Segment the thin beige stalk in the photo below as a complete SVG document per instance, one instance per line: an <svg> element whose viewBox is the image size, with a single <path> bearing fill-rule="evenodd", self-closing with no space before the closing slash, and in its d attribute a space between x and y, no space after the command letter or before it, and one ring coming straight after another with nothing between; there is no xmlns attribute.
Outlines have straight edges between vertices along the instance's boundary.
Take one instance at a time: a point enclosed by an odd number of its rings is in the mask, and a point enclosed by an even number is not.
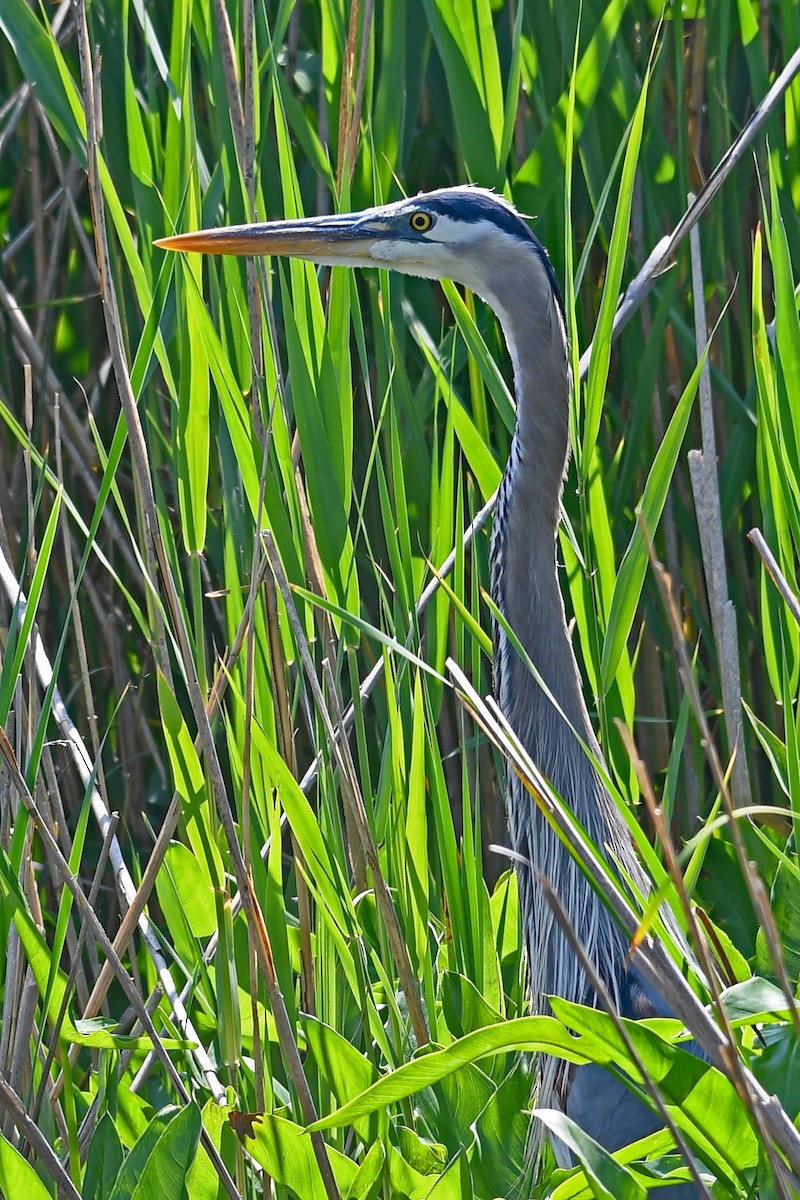
<svg viewBox="0 0 800 1200"><path fill-rule="evenodd" d="M800 625L800 600L787 580L780 567L762 532L758 528L754 528L746 535L756 549L763 562L766 569L779 593L797 624Z"/></svg>
<svg viewBox="0 0 800 1200"><path fill-rule="evenodd" d="M1 1074L0 1077L0 1105L5 1111L36 1153L38 1160L59 1188L59 1196L69 1200L81 1200L80 1195L68 1175L49 1143L30 1116L23 1101Z"/></svg>
<svg viewBox="0 0 800 1200"><path fill-rule="evenodd" d="M137 895L137 890L129 871L116 835L111 832L112 816L95 783L95 764L70 716L57 687L53 686L53 670L39 634L34 630L29 651L32 662L31 681L37 678L45 694L52 687L51 712L79 775L83 788L88 790L92 812L105 842L109 837L109 852L116 886L125 905L132 905ZM145 943L183 1036L196 1047L193 1052L198 1066L217 1102L224 1103L226 1090L217 1078L213 1065L181 1001L157 938L144 912L140 910L137 920ZM0 585L6 592L12 605L24 612L27 601L5 556L0 551ZM114 971L107 962L103 968L112 980ZM55 1094L60 1094L60 1085L56 1085ZM93 994L100 995L96 984Z"/></svg>
<svg viewBox="0 0 800 1200"><path fill-rule="evenodd" d="M558 895L547 880L540 876L539 883L543 890L546 900L578 959L603 1009L610 1015L630 1057L641 1074L644 1086L666 1127L669 1131L689 1170L698 1190L698 1195L706 1200L712 1200L711 1194L706 1187L698 1170L695 1159L678 1126L672 1118L659 1090L636 1051L627 1029L616 1008L612 998L602 981L574 928Z"/></svg>
<svg viewBox="0 0 800 1200"><path fill-rule="evenodd" d="M751 791L742 733L743 719L739 657L735 610L728 594L717 462L717 455L709 360L707 355L700 376L699 393L702 451L691 451L689 455L690 475L695 501L712 626L720 674L727 739L731 754L735 754L732 779L732 796L737 807L751 804ZM690 233L696 347L699 359L708 343L699 227L695 226ZM691 205L695 198L690 192L688 199Z"/></svg>
<svg viewBox="0 0 800 1200"><path fill-rule="evenodd" d="M270 945L263 917L239 845L235 820L192 655L192 647L160 529L150 473L147 448L126 364L108 254L104 209L97 163L97 131L95 85L89 50L88 31L84 2L76 2L79 52L87 126L87 165L105 321L114 371L127 423L136 480L140 493L148 559L155 551L167 608L170 615L190 701L217 810L224 831L247 922L255 929L259 961L270 1001L281 1047L307 1123L312 1125L318 1118L276 976ZM340 1198L323 1137L317 1132L309 1135L329 1200ZM163 668L169 670L165 647L161 646ZM158 641L163 644L163 634L158 632Z"/></svg>
<svg viewBox="0 0 800 1200"><path fill-rule="evenodd" d="M98 942L112 966L123 991L151 1040L169 1080L184 1104L191 1103L191 1098L155 1027L138 990L113 948L111 941L63 854L29 789L4 731L0 727L0 752L19 796L49 853L58 864L62 881L73 897L79 917L86 925L89 932ZM222 1183L233 1200L242 1200L210 1137L201 1129L201 1138Z"/></svg>
<svg viewBox="0 0 800 1200"><path fill-rule="evenodd" d="M243 107L240 94L234 42L226 7L222 0L212 0L219 48L225 82L229 116L238 158L240 163L245 164L245 128Z"/></svg>
<svg viewBox="0 0 800 1200"><path fill-rule="evenodd" d="M718 1022L725 1035L729 1050L726 1055L727 1072L743 1101L747 1103L748 1094L736 1045L735 1036L725 1009L715 963L711 957L707 942L687 893L675 850L663 812L655 797L646 767L640 757L629 729L620 721L618 728L629 756L635 768L657 837L664 853L668 871L676 887L687 922L693 946L705 974ZM783 1200L790 1200L780 1179L774 1150L762 1124L758 1110L754 1108L752 1115L768 1153Z"/></svg>
<svg viewBox="0 0 800 1200"><path fill-rule="evenodd" d="M371 831L346 737L337 736L337 728L326 704L292 594L270 531L264 531L263 538L269 560L287 611L311 692L338 767L343 796L350 809L372 877L376 901L384 923L416 1038L420 1046L430 1040L426 1022L396 910L382 872L377 849Z"/></svg>
<svg viewBox="0 0 800 1200"><path fill-rule="evenodd" d="M748 858L726 777L711 732L692 669L690 659L683 635L681 618L672 593L671 581L664 567L656 558L653 546L646 529L644 535L655 576L669 622L680 675L700 731L705 754L728 817L732 841L753 908L769 944L771 930L763 920L761 897L758 885L759 877L755 863ZM794 1005L793 992L787 981L786 993L789 1009ZM787 979L784 970L779 973L779 978Z"/></svg>
<svg viewBox="0 0 800 1200"><path fill-rule="evenodd" d="M640 919L563 803L521 746L496 703L481 698L457 664L448 658L447 670L456 687L459 700L468 707L475 721L521 777L531 795L572 853L580 859L592 882L632 940L631 961L693 1035L709 1056L712 1062L725 1072L732 1047L729 1040L697 998L665 947L648 932L641 936ZM745 1090L743 1101L772 1139L795 1173L800 1173L800 1134L776 1097L769 1095L744 1064L740 1064L740 1079Z"/></svg>

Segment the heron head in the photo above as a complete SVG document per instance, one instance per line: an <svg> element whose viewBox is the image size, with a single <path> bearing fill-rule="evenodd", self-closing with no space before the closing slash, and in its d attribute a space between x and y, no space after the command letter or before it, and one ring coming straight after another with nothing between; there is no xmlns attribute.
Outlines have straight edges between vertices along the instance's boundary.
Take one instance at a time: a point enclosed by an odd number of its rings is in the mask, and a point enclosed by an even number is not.
<svg viewBox="0 0 800 1200"><path fill-rule="evenodd" d="M509 280L522 255L533 256L544 269L544 281L561 303L557 282L541 244L510 203L483 188L461 186L434 191L356 213L226 227L162 238L156 244L165 249L214 254L294 257L321 264L384 268L427 278L449 278L473 290L491 304L503 301L501 282Z"/></svg>

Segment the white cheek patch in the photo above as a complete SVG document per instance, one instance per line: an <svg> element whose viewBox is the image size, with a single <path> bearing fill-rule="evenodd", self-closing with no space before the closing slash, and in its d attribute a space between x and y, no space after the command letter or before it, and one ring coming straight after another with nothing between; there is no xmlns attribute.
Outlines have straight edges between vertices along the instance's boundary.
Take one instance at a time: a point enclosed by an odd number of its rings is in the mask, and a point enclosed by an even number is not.
<svg viewBox="0 0 800 1200"><path fill-rule="evenodd" d="M407 260L408 256L408 248L406 243L399 241L385 241L379 240L372 243L369 250L370 257L376 262L394 263L398 258L402 256Z"/></svg>
<svg viewBox="0 0 800 1200"><path fill-rule="evenodd" d="M442 243L453 251L458 252L465 242L470 242L470 230L474 230L475 226L470 223L459 220L454 220L445 215L437 215L428 235L431 239Z"/></svg>
<svg viewBox="0 0 800 1200"><path fill-rule="evenodd" d="M402 240L377 240L368 244L369 265L391 269L403 274L434 279L454 276L452 251L448 245L441 244L432 232L430 237L423 235L419 242Z"/></svg>

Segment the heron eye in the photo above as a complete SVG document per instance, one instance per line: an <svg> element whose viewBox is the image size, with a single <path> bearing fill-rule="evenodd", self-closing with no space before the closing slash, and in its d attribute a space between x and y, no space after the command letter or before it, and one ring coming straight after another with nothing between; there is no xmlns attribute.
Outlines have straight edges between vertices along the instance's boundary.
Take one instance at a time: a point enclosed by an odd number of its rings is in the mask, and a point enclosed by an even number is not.
<svg viewBox="0 0 800 1200"><path fill-rule="evenodd" d="M431 228L433 220L429 213L420 210L413 213L410 219L410 224L413 229L418 232L424 232Z"/></svg>

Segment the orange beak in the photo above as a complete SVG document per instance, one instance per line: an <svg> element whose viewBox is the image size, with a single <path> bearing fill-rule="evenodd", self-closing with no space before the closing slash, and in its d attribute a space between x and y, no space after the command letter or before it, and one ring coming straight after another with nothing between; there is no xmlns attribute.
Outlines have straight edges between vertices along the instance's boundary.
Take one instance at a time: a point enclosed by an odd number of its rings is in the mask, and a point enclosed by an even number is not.
<svg viewBox="0 0 800 1200"><path fill-rule="evenodd" d="M377 209L363 213L339 215L226 227L173 235L158 239L154 244L163 249L216 255L259 256L291 256L319 263L359 266L379 264L379 259L371 253L376 243L391 237L390 225Z"/></svg>

